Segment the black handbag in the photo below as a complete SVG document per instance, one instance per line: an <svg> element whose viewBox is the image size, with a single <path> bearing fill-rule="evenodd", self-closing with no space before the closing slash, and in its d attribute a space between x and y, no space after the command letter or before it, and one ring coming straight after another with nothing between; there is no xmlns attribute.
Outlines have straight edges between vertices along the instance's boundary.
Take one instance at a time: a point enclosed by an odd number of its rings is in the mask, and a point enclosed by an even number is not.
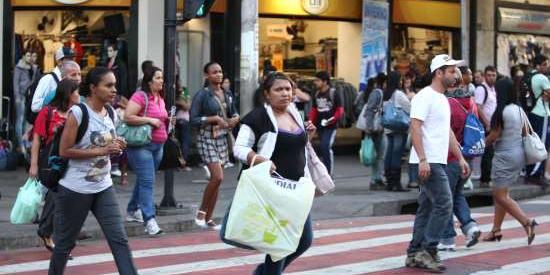
<svg viewBox="0 0 550 275"><path fill-rule="evenodd" d="M179 168L185 167L186 163L183 157L181 148L177 139L170 133L168 140L164 143L163 150L163 157L159 166L159 170L163 170Z"/></svg>

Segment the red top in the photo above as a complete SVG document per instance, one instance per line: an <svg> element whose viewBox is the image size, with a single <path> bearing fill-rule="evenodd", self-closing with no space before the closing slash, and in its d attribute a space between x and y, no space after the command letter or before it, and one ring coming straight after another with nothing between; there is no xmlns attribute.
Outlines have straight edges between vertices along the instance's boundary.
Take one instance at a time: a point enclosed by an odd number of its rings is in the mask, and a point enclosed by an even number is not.
<svg viewBox="0 0 550 275"><path fill-rule="evenodd" d="M466 111L471 112L473 111L476 116L478 116L476 106L473 102L471 98L448 98L449 103L451 112L451 128L459 144L462 144L463 140L463 136L464 128L467 116ZM455 162L459 159L453 155L449 148L448 162Z"/></svg>
<svg viewBox="0 0 550 275"><path fill-rule="evenodd" d="M56 128L65 123L66 118L59 115L58 111L56 109L50 106L46 106L41 109L35 121L33 131L39 135L42 139L46 139L46 144L49 144L53 139L54 134ZM53 108L52 113L51 120L49 123L49 128L47 133L46 131L46 127L48 116L48 108Z"/></svg>

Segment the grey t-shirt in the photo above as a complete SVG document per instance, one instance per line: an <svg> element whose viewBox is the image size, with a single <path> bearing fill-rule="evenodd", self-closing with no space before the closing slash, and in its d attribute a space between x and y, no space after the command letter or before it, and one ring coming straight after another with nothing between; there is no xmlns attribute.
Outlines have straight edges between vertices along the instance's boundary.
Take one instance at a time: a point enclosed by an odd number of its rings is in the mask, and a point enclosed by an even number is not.
<svg viewBox="0 0 550 275"><path fill-rule="evenodd" d="M108 155L87 159L70 159L67 171L63 179L60 180L59 184L75 192L86 194L91 194L100 192L106 189L112 185L112 180L110 175L111 167L110 158ZM105 146L114 140L116 136L115 126L118 120L115 112L114 123L108 115L102 117L85 104L84 104L88 110L89 118L88 129L79 143L75 144L74 148L82 149L86 149ZM82 112L79 106L73 106L69 111L76 117L79 126L82 120Z"/></svg>

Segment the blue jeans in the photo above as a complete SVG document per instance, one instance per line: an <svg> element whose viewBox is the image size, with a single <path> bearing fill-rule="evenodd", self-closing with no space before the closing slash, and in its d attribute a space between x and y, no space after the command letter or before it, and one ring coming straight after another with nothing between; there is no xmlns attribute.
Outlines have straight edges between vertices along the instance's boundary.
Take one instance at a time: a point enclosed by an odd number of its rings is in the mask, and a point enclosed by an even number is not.
<svg viewBox="0 0 550 275"><path fill-rule="evenodd" d="M176 130L178 139L181 145L182 153L185 160L187 161L189 160L188 158L192 141L191 137L191 133L190 122L186 120L182 119L178 119L177 122L176 126L177 126Z"/></svg>
<svg viewBox="0 0 550 275"><path fill-rule="evenodd" d="M538 134L542 141L543 136L544 124L544 118L534 114L528 113L528 118L532 126L534 131ZM538 165L536 164L527 166L527 175L531 177L540 177L544 172L545 160ZM545 144L547 151L550 147L550 136L548 133L550 127L546 127L547 129ZM549 119L547 123L550 122L550 119Z"/></svg>
<svg viewBox="0 0 550 275"><path fill-rule="evenodd" d="M163 144L151 143L143 147L128 147L128 160L131 167L136 174L136 181L132 196L128 204L127 209L128 213L134 212L141 208L145 224L150 219L155 217L154 197L153 188L155 181L155 174L163 157Z"/></svg>
<svg viewBox="0 0 550 275"><path fill-rule="evenodd" d="M320 156L324 165L325 165L330 174L332 174L333 162L334 157L332 147L335 139L336 133L336 128L326 128L322 127L317 130L320 140Z"/></svg>
<svg viewBox="0 0 550 275"><path fill-rule="evenodd" d="M307 250L311 246L313 239L313 232L311 223L311 219L309 215L305 223L301 238L296 251L292 254L279 261L275 262L272 261L270 256L266 254L265 262L259 265L254 272L254 275L281 275L291 262L295 260Z"/></svg>
<svg viewBox="0 0 550 275"><path fill-rule="evenodd" d="M413 164L408 164L408 171L409 179L409 183L414 182L418 183L418 171L416 170L415 169Z"/></svg>
<svg viewBox="0 0 550 275"><path fill-rule="evenodd" d="M384 133L378 133L370 135L373 141L377 156L376 155L376 160L372 168L372 181L383 180L384 166L384 157L386 149L386 138Z"/></svg>
<svg viewBox="0 0 550 275"><path fill-rule="evenodd" d="M421 250L436 251L442 233L441 229L447 227L449 220L452 216L452 198L447 175L445 171L445 165L432 163L430 164L431 172L430 177L426 180L420 182L420 192L418 200L418 207L414 223L413 236L408 248L407 253L411 254ZM414 165L415 172L418 174L418 165Z"/></svg>
<svg viewBox="0 0 550 275"><path fill-rule="evenodd" d="M407 135L402 133L392 133L387 135L387 145L384 163L386 170L397 170L401 171L401 161L407 137Z"/></svg>
<svg viewBox="0 0 550 275"><path fill-rule="evenodd" d="M459 163L456 161L448 163L448 164L445 170L449 181L449 185L453 200L453 213L458 219L461 225L461 230L465 236L472 227L477 226L476 221L472 218L469 206L463 193L464 183L468 180L461 177L461 169ZM454 237L456 237L452 215L451 214L448 224L441 237L441 242L445 244L454 244Z"/></svg>

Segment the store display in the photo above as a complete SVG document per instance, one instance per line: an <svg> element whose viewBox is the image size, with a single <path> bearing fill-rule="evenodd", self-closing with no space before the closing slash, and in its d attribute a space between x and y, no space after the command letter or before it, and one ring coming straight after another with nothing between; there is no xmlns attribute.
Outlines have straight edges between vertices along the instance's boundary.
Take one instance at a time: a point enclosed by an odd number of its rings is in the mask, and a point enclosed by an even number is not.
<svg viewBox="0 0 550 275"><path fill-rule="evenodd" d="M534 67L533 61L535 56L539 54L549 55L550 51L550 37L546 36L523 35L519 34L508 34L500 33L497 37L497 68L500 73L507 76L512 76L512 69L516 72L520 70L525 73L529 69Z"/></svg>

